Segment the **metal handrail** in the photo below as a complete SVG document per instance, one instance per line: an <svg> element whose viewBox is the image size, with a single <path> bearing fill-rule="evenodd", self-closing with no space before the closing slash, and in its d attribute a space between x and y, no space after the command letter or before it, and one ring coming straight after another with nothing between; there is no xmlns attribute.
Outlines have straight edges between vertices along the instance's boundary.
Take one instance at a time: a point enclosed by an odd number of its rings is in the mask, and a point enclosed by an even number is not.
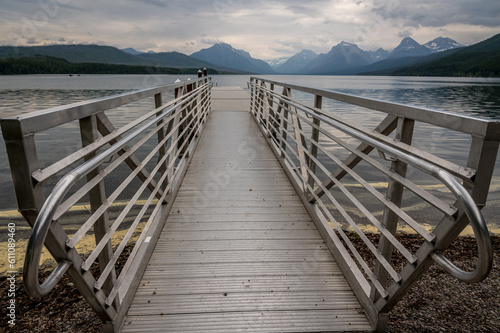
<svg viewBox="0 0 500 333"><path fill-rule="evenodd" d="M33 297L41 297L49 293L59 281L67 270L71 267L72 262L68 260L61 260L57 266L41 285L38 278L39 272L39 263L41 256L41 252L48 232L57 209L68 192L76 183L105 161L116 154L121 150L132 140L141 134L148 128L168 116L176 109L191 101L207 89L212 83L208 83L192 91L180 102L164 109L161 115L156 116L112 146L76 168L67 174L56 184L51 193L43 205L33 227L32 233L28 242L23 272L23 281L28 294Z"/></svg>
<svg viewBox="0 0 500 333"><path fill-rule="evenodd" d="M496 140L500 139L499 131L500 129L500 122L493 122L489 120L464 114L459 114L451 112L416 106L394 102L390 102L373 98L359 96L325 89L315 88L276 81L268 79L263 80L257 77L251 77L250 80L261 80L278 86L310 94L319 95L326 98L378 111L412 119L426 123L431 123L436 126L466 133L471 135L485 137L489 139Z"/></svg>
<svg viewBox="0 0 500 333"><path fill-rule="evenodd" d="M436 251L431 254L432 259L446 270L451 275L462 281L470 283L482 281L488 275L491 270L493 261L493 255L491 238L485 221L479 209L471 196L463 186L448 172L438 166L380 142L355 129L336 122L329 118L319 114L312 108L298 104L289 98L280 95L271 90L260 87L254 83L250 83L257 88L264 90L275 97L279 100L300 110L344 132L361 141L365 142L379 150L392 156L440 180L453 194L461 204L467 217L473 229L478 246L478 260L476 269L470 272L465 271L459 268L446 258L440 251Z"/></svg>

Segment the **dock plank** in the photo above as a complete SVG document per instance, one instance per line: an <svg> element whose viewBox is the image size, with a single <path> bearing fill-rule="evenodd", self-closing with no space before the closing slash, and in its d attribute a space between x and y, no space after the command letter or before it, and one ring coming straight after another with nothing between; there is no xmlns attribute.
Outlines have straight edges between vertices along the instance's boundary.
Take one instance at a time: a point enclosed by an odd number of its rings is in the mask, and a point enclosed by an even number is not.
<svg viewBox="0 0 500 333"><path fill-rule="evenodd" d="M249 97L241 88L222 87L213 89L213 110L174 204L123 325L122 332L143 332L160 331L183 332L367 332L372 330L367 318L284 172L271 151L248 111Z"/></svg>

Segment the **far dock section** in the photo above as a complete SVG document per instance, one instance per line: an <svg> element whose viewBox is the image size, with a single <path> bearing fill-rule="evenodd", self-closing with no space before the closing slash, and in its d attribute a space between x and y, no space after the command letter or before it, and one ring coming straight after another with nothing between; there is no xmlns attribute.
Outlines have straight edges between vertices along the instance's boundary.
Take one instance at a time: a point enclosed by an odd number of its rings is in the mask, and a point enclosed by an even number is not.
<svg viewBox="0 0 500 333"><path fill-rule="evenodd" d="M212 112L149 263L124 322L122 332L257 332L337 332L346 331L367 332L372 330L370 323L285 173L249 112L250 96L240 87L217 87L212 90Z"/></svg>

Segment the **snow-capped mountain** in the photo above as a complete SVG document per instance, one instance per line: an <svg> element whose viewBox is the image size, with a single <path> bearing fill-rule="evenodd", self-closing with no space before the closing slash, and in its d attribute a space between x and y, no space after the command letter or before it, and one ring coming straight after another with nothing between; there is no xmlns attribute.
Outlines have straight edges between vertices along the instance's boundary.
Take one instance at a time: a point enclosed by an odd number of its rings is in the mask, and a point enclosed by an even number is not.
<svg viewBox="0 0 500 333"><path fill-rule="evenodd" d="M373 63L374 62L379 61L385 59L389 56L390 52L381 48L377 49L379 50L373 51L365 51L370 57Z"/></svg>
<svg viewBox="0 0 500 333"><path fill-rule="evenodd" d="M318 56L316 53L311 50L305 49L290 58L283 64L274 69L279 73L283 73L288 74L293 73L298 71L310 63L314 59Z"/></svg>
<svg viewBox="0 0 500 333"><path fill-rule="evenodd" d="M415 57L419 57L428 55L432 53L430 49L420 44L410 37L405 37L401 42L390 54L388 58L392 58Z"/></svg>
<svg viewBox="0 0 500 333"><path fill-rule="evenodd" d="M452 39L444 37L438 37L433 40L423 45L424 46L431 50L433 53L461 47L465 46L461 44Z"/></svg>
<svg viewBox="0 0 500 333"><path fill-rule="evenodd" d="M271 68L275 69L280 66L284 64L290 57L284 57L275 59L268 60L266 61L271 67Z"/></svg>
<svg viewBox="0 0 500 333"><path fill-rule="evenodd" d="M421 57L446 50L458 48L464 46L449 38L439 37L423 45L420 44L411 37L405 37L394 50L388 51L380 48L375 51L364 51L354 44L343 41L333 47L328 53L317 55L314 51L304 50L289 58L285 57L266 61L253 58L247 51L235 49L231 45L224 43L216 44L209 48L193 53L191 57L229 69L234 69L238 71L262 74L273 74L277 73L288 74L353 74L357 71L362 72L379 71L394 65L394 60L400 65L412 62Z"/></svg>
<svg viewBox="0 0 500 333"><path fill-rule="evenodd" d="M273 69L267 63L262 60L252 58L248 52L234 48L230 45L225 43L218 43L209 48L201 50L192 54L191 57L214 64L252 73L267 74L275 73Z"/></svg>
<svg viewBox="0 0 500 333"><path fill-rule="evenodd" d="M351 67L362 66L372 63L371 57L366 52L362 50L355 44L349 43L343 41L335 46L326 54L320 54L301 70L299 70L299 73L315 74L331 74Z"/></svg>

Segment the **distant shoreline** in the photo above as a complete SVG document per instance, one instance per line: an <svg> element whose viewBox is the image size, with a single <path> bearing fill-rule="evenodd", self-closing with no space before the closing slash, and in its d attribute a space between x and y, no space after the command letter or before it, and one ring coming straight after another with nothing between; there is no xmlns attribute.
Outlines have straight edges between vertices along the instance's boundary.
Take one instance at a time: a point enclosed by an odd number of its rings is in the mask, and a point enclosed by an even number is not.
<svg viewBox="0 0 500 333"><path fill-rule="evenodd" d="M0 75L22 75L45 74L66 74L70 76L78 76L84 74L144 74L148 75L157 74L197 74L200 68L181 68L132 65L111 64L99 63L71 63L65 59L49 56L31 56L27 57L18 57L0 58ZM209 67L207 70L209 74L230 74L232 73L218 71Z"/></svg>
<svg viewBox="0 0 500 333"><path fill-rule="evenodd" d="M81 75L162 75L169 74L184 75L189 74L196 75L200 68L188 67L181 68L141 65L130 65L99 63L72 63L62 58L47 56L38 55L34 56L13 57L0 58L0 76L5 75L65 75L77 77ZM472 73L456 72L446 75L447 72L433 70L426 72L397 71L389 73L385 71L375 72L366 72L355 74L331 74L327 73L317 74L302 74L304 75L327 76L396 76L419 77L447 77L498 78L499 76L490 74L487 75L481 72ZM222 71L211 68L207 69L209 75L240 75L243 73L238 73L227 71ZM275 75L302 75L298 74L276 73Z"/></svg>

